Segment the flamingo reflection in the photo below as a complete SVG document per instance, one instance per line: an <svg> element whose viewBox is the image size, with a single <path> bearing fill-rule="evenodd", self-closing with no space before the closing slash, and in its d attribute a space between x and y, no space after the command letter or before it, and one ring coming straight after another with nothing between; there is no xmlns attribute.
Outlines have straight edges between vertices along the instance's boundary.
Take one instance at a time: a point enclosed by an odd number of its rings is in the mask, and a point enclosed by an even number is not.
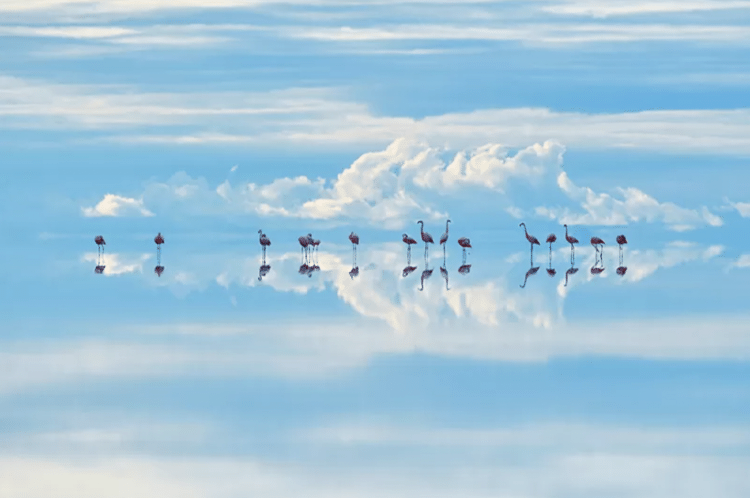
<svg viewBox="0 0 750 498"><path fill-rule="evenodd" d="M358 267L354 267L350 270L349 275L352 280L357 276L359 275L359 267L357 266Z"/></svg>
<svg viewBox="0 0 750 498"><path fill-rule="evenodd" d="M446 290L450 290L449 287L449 279L448 272L444 266L439 268L442 276L445 280L446 286Z"/></svg>
<svg viewBox="0 0 750 498"><path fill-rule="evenodd" d="M473 265L469 264L464 264L458 268L458 273L462 275L468 275L470 272L471 266Z"/></svg>
<svg viewBox="0 0 750 498"><path fill-rule="evenodd" d="M525 288L527 281L528 277L536 274L540 267L536 266L538 267L532 267L527 271L525 275L524 282L520 287L521 288Z"/></svg>
<svg viewBox="0 0 750 498"><path fill-rule="evenodd" d="M264 263L259 267L259 272L258 281L261 281L263 277L267 275L271 268L271 266Z"/></svg>
<svg viewBox="0 0 750 498"><path fill-rule="evenodd" d="M410 274L415 270L418 268L415 266L407 266L403 269L402 273L402 277L406 277Z"/></svg>
<svg viewBox="0 0 750 498"><path fill-rule="evenodd" d="M421 277L421 286L419 289L421 292L424 288L424 281L430 277L433 272L433 269L426 269L422 272Z"/></svg>
<svg viewBox="0 0 750 498"><path fill-rule="evenodd" d="M568 277L578 272L578 268L574 268L573 266L573 262L571 262L571 267L566 271L565 276L565 282L564 287L567 287L568 283Z"/></svg>

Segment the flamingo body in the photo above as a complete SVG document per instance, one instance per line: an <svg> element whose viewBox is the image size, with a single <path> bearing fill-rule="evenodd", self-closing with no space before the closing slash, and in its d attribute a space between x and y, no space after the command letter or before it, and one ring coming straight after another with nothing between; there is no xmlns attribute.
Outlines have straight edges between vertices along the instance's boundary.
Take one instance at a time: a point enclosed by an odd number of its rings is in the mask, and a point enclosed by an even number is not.
<svg viewBox="0 0 750 498"><path fill-rule="evenodd" d="M351 244L358 245L359 243L359 236L353 232L351 232L349 236L349 240L353 243Z"/></svg>
<svg viewBox="0 0 750 498"><path fill-rule="evenodd" d="M402 241L408 245L409 246L413 244L416 244L417 242L416 240L410 237L406 234L404 234L406 233L402 234Z"/></svg>
<svg viewBox="0 0 750 498"><path fill-rule="evenodd" d="M472 248L470 241L470 239L466 237L462 237L457 241L460 246L464 248Z"/></svg>

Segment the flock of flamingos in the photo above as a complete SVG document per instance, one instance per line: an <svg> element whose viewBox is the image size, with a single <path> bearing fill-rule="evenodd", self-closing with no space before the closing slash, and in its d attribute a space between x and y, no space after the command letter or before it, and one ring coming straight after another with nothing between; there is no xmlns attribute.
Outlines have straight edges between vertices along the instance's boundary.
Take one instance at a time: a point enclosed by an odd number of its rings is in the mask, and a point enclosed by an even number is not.
<svg viewBox="0 0 750 498"><path fill-rule="evenodd" d="M311 277L314 272L320 270L316 256L320 240L313 238L311 232L298 238L301 247L302 263L298 273ZM421 238L425 245L425 269L422 273L420 290L424 290L424 280L431 276L433 269L428 268L428 254L429 244L434 244L434 239L429 233L424 231L424 222L419 220ZM271 268L266 262L266 248L270 246L272 241L259 229L259 240L262 250L262 263L259 270L258 281L268 274ZM595 275L604 271L601 249L605 243L600 237L592 237L590 241L596 252L595 262L590 271ZM533 265L533 245L540 245L540 241L528 233L525 223L520 223L519 227L523 226L526 239L531 244L530 268L526 273L523 284L519 286L524 289L529 276L535 275L540 268ZM574 266L575 257L574 250L579 241L568 233L568 227L565 223L565 239L571 246L571 267L565 272L565 286L567 286L569 276L579 271ZM462 264L458 269L459 274L465 275L470 272L471 265L466 263L466 249L472 247L469 237L461 237L456 241L463 250ZM407 245L407 265L402 272L402 276L406 277L418 268L411 265L411 246L418 242L404 233L401 240ZM445 233L439 238L439 244L443 246L444 258L440 271L446 283L446 289L448 289L448 273L445 260L446 254L445 249L449 236L449 225L452 220L447 220ZM361 239L352 231L348 237L352 244L353 254L353 265L349 274L352 279L359 275L359 268L356 263L357 248ZM103 257L105 241L103 236L99 235L94 238L98 248L98 257L95 273L102 274L105 268ZM619 246L619 266L616 270L617 275L624 276L627 269L623 264L623 255L622 246L628 242L624 235L618 235L615 240ZM165 241L160 232L154 239L157 246L157 264L154 270L158 277L165 271L161 263L161 246ZM546 270L550 277L555 276L556 270L551 267L552 245L557 239L556 234L550 234L545 241L549 244L549 266Z"/></svg>

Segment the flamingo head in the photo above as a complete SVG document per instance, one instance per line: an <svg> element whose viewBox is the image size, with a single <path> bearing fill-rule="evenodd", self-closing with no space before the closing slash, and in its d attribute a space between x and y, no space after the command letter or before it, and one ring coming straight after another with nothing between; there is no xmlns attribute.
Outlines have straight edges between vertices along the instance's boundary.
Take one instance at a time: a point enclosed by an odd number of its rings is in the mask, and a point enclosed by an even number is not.
<svg viewBox="0 0 750 498"><path fill-rule="evenodd" d="M452 221L449 219L448 218L447 223L450 223Z"/></svg>
<svg viewBox="0 0 750 498"><path fill-rule="evenodd" d="M420 221L417 222L417 224L422 224L423 226L424 222L420 220Z"/></svg>
<svg viewBox="0 0 750 498"><path fill-rule="evenodd" d="M262 230L258 230L258 233L261 234L262 232Z"/></svg>
<svg viewBox="0 0 750 498"><path fill-rule="evenodd" d="M525 228L525 222L524 224L523 222L519 224L519 227L524 226Z"/></svg>

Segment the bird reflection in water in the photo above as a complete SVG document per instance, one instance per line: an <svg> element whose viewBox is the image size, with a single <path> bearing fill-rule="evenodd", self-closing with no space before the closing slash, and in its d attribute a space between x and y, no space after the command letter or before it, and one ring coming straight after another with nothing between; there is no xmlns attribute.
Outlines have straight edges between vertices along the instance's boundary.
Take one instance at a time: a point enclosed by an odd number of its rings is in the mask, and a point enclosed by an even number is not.
<svg viewBox="0 0 750 498"><path fill-rule="evenodd" d="M525 275L524 282L520 287L521 288L525 288L527 281L528 277L536 274L538 271L540 267L536 266L538 267L532 267L527 271Z"/></svg>
<svg viewBox="0 0 750 498"><path fill-rule="evenodd" d="M446 286L446 290L450 290L449 287L449 279L448 272L444 266L440 268L441 276L444 278Z"/></svg>
<svg viewBox="0 0 750 498"><path fill-rule="evenodd" d="M616 271L617 275L622 276L624 276L628 268L624 266L621 266L616 269Z"/></svg>
<svg viewBox="0 0 750 498"><path fill-rule="evenodd" d="M568 277L578 272L578 268L574 268L573 263L573 261L571 261L571 267L566 271L565 276L565 282L564 287L567 287L568 283Z"/></svg>
<svg viewBox="0 0 750 498"><path fill-rule="evenodd" d="M300 273L298 274L304 275L308 274L308 271L310 267L305 263L303 263L299 268L298 272Z"/></svg>
<svg viewBox="0 0 750 498"><path fill-rule="evenodd" d="M317 271L320 271L320 267L316 264L315 264L308 266L307 275L310 279L311 278L313 273Z"/></svg>
<svg viewBox="0 0 750 498"><path fill-rule="evenodd" d="M402 277L406 277L418 268L415 266L408 266L408 265L403 269L402 273Z"/></svg>
<svg viewBox="0 0 750 498"><path fill-rule="evenodd" d="M433 273L433 269L428 269L426 263L426 269L422 272L421 277L421 286L419 289L421 292L424 288L424 281L429 278L432 274Z"/></svg>
<svg viewBox="0 0 750 498"><path fill-rule="evenodd" d="M464 264L458 268L458 273L462 275L468 275L470 272L471 266L473 265L469 264Z"/></svg>
<svg viewBox="0 0 750 498"><path fill-rule="evenodd" d="M261 281L263 277L265 277L271 269L271 266L265 263L260 266L259 271L258 281Z"/></svg>
<svg viewBox="0 0 750 498"><path fill-rule="evenodd" d="M159 278L165 269L165 267L160 265L157 265L154 269L154 271L157 275Z"/></svg>
<svg viewBox="0 0 750 498"><path fill-rule="evenodd" d="M103 265L97 265L95 268L95 273L97 274L101 274L104 272L105 266Z"/></svg>
<svg viewBox="0 0 750 498"><path fill-rule="evenodd" d="M359 267L357 266L358 267L354 267L350 270L349 275L352 280L357 276L359 275Z"/></svg>

